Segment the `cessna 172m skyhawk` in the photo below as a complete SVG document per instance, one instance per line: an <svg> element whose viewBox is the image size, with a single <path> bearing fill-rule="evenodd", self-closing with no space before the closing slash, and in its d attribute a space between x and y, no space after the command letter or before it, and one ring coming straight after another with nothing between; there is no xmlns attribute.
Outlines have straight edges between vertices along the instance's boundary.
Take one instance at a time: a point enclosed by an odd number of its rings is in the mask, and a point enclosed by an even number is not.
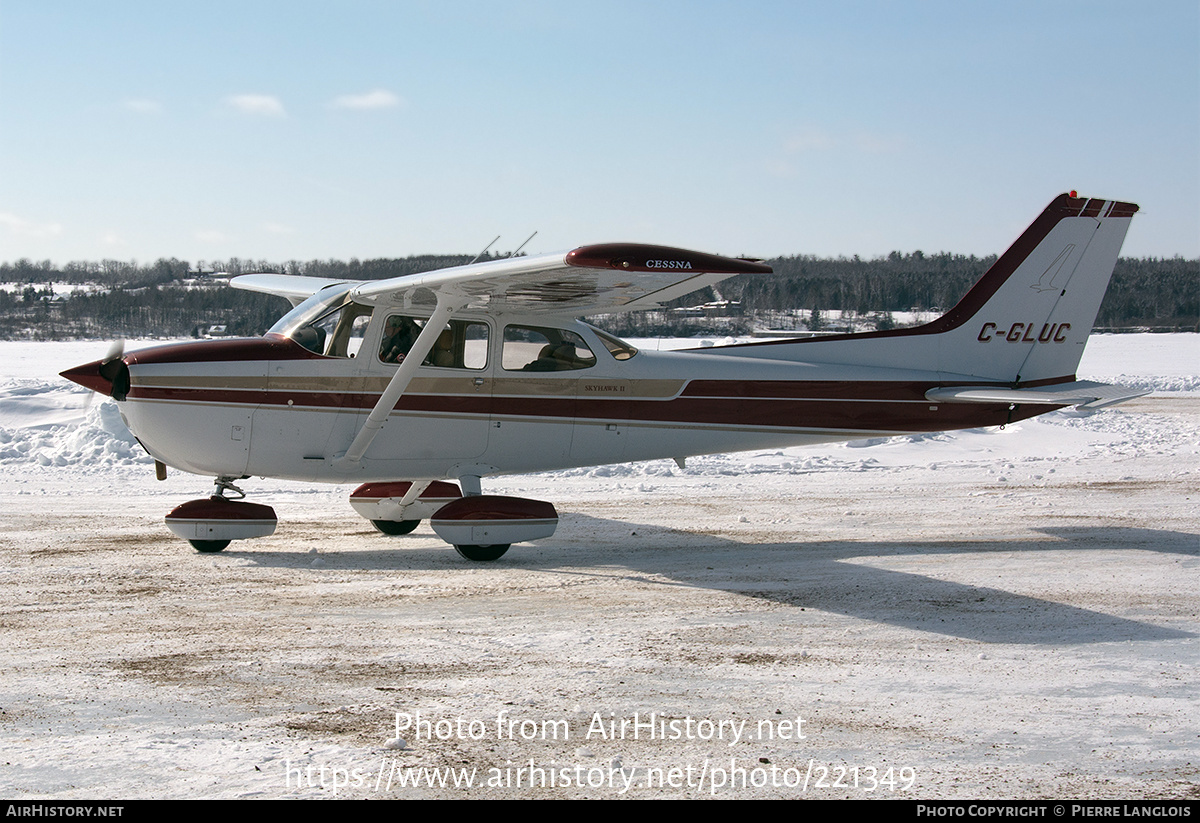
<svg viewBox="0 0 1200 823"><path fill-rule="evenodd" d="M762 263L650 245L596 244L561 253L498 260L379 281L355 282L274 274L235 276L231 286L288 297L295 307L261 338L178 343L122 353L63 372L63 376L116 399L123 419L158 465L217 477L214 495L185 503L166 516L167 526L202 552L222 550L230 541L273 534L277 520L270 506L245 502L234 482L254 475L333 483L360 482L349 502L386 534L404 534L428 517L435 532L470 560L496 560L514 543L551 536L558 514L549 502L482 494L481 479L495 475L1005 424L1068 406L1096 408L1139 396L1112 386L1077 380L1074 374L1133 214L1134 204L1076 197L1058 196L954 308L937 320L915 328L670 352L643 352L577 319L581 316L652 308L738 273L770 273Z"/></svg>

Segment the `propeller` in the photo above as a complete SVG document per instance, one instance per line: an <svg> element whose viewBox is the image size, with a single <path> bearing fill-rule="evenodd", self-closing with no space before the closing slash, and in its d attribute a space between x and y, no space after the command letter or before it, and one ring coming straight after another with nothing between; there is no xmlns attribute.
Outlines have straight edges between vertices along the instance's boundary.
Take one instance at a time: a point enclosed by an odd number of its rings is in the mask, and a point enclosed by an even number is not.
<svg viewBox="0 0 1200 823"><path fill-rule="evenodd" d="M95 373L108 382L110 389L107 393L116 399L123 400L129 388L128 368L123 361L125 342L122 338L112 342L104 358L100 361ZM85 413L90 407L95 395L89 394L84 407ZM95 391L100 391L97 387L91 386Z"/></svg>
<svg viewBox="0 0 1200 823"><path fill-rule="evenodd" d="M130 387L130 379L128 367L124 360L125 341L119 340L113 342L104 358L61 372L61 376L100 394L110 396L118 400L125 400Z"/></svg>
<svg viewBox="0 0 1200 823"><path fill-rule="evenodd" d="M113 341L98 369L100 376L112 384L111 396L118 401L124 401L130 388L130 380L128 366L123 360L125 344L123 338Z"/></svg>
<svg viewBox="0 0 1200 823"><path fill-rule="evenodd" d="M111 343L107 353L101 363L107 363L110 361L118 359L123 356L125 345L125 339L117 339Z"/></svg>

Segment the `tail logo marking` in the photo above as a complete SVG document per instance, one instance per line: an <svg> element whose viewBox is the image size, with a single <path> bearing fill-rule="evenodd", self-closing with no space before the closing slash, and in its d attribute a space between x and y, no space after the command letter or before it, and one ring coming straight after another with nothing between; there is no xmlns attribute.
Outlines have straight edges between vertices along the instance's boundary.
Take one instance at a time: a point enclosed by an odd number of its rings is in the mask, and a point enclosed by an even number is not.
<svg viewBox="0 0 1200 823"><path fill-rule="evenodd" d="M1075 244L1068 244L1030 288L1039 292L1058 290L1062 287L1055 283L1061 273L1066 262L1075 248Z"/></svg>

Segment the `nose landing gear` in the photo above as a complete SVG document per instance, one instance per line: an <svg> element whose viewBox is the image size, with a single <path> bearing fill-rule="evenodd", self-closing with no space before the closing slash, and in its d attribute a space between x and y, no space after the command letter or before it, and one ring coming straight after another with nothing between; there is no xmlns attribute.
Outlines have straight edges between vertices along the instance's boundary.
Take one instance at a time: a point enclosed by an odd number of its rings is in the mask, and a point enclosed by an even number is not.
<svg viewBox="0 0 1200 823"><path fill-rule="evenodd" d="M274 509L266 505L244 502L245 493L232 483L232 477L217 477L215 493L209 497L189 501L173 509L165 518L166 525L174 534L187 540L198 552L209 553L222 551L234 540L268 536L275 531L277 520ZM227 497L226 492L234 492L238 497Z"/></svg>

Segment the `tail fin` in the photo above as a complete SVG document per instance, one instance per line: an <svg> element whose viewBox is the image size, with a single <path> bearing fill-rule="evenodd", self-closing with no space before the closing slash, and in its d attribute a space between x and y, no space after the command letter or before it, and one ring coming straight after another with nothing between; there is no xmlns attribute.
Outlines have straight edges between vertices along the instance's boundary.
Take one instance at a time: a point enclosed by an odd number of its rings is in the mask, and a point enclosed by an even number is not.
<svg viewBox="0 0 1200 823"><path fill-rule="evenodd" d="M1139 208L1131 203L1072 197L1064 194L1055 199L1024 233L950 312L919 331L944 335L939 370L1022 383L1074 375L1110 279L1132 216Z"/></svg>
<svg viewBox="0 0 1200 823"><path fill-rule="evenodd" d="M1013 384L1070 379L1074 374L1109 281L1131 219L1139 207L1131 203L1083 198L1059 195L950 311L931 323L912 328L818 338L774 344L748 344L740 354L777 359L937 371L950 378L973 377Z"/></svg>

